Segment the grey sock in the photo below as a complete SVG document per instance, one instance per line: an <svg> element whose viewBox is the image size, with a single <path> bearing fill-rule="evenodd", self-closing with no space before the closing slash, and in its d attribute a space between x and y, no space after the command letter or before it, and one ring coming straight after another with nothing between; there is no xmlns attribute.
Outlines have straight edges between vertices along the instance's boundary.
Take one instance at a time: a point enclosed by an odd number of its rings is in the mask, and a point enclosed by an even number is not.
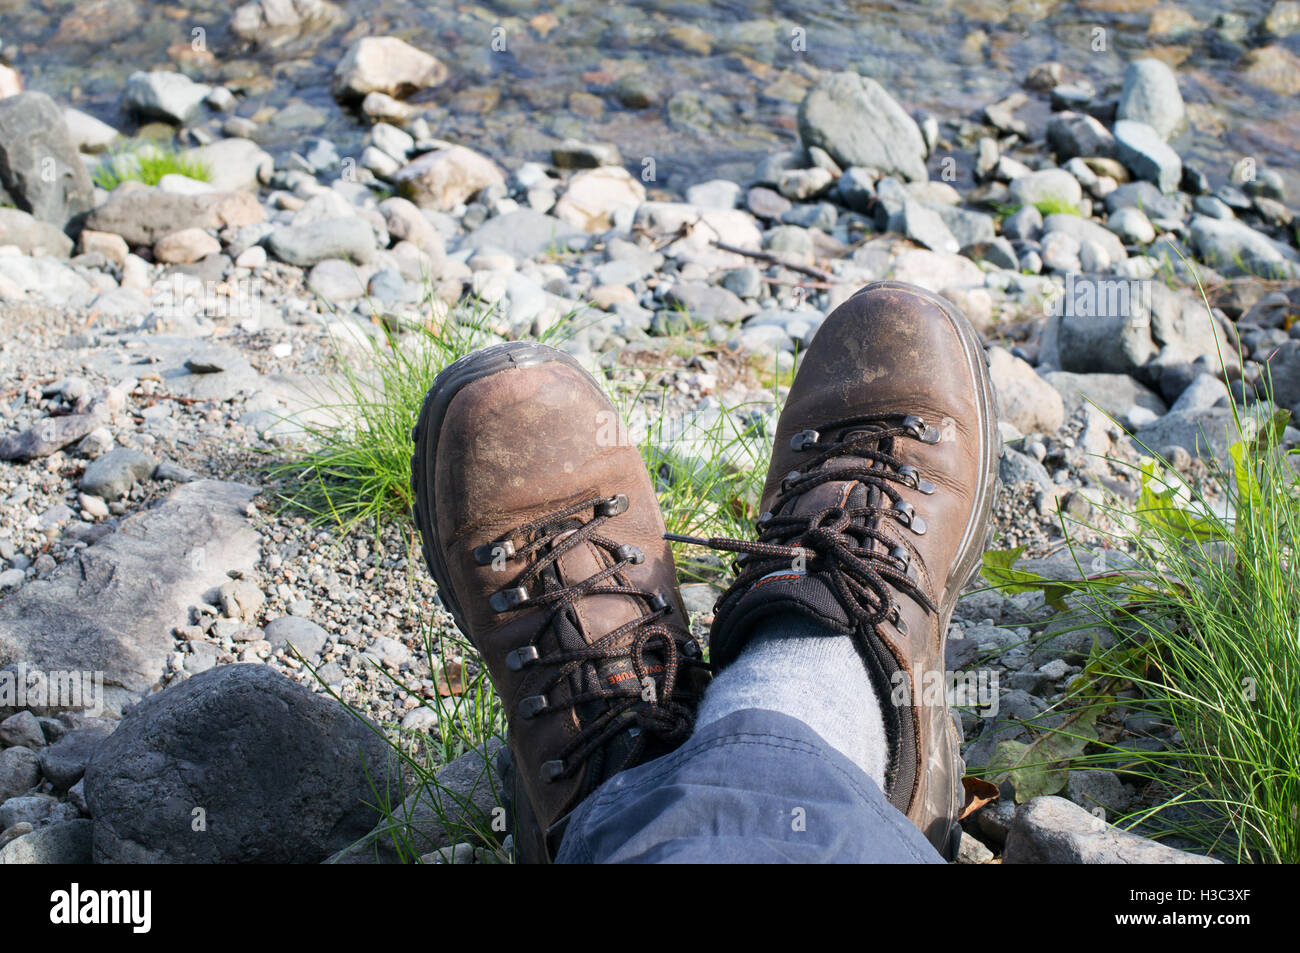
<svg viewBox="0 0 1300 953"><path fill-rule="evenodd" d="M880 704L863 661L849 636L828 635L813 622L796 613L784 613L760 622L757 632L735 660L715 678L707 690L695 723L698 729L733 712L748 709L773 710L801 720L835 748L856 764L884 790L889 751Z"/></svg>

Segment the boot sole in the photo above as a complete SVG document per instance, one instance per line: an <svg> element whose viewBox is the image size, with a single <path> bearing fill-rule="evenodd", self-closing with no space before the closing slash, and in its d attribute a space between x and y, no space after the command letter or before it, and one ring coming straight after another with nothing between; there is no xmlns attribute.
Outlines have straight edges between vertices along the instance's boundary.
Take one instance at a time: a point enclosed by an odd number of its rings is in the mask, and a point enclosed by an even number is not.
<svg viewBox="0 0 1300 953"><path fill-rule="evenodd" d="M464 387L501 371L555 362L566 364L588 374L579 362L565 352L543 344L528 342L508 342L489 346L458 359L437 375L425 398L413 433L414 453L411 459L412 516L421 537L421 549L426 565L438 588L439 598L451 614L459 630L469 639L471 633L450 582L451 577L440 547L430 476L437 456L439 437L446 412L453 399ZM503 784L508 825L514 838L516 859L522 863L549 863L544 835L532 812L519 780L507 743L497 761L497 770Z"/></svg>

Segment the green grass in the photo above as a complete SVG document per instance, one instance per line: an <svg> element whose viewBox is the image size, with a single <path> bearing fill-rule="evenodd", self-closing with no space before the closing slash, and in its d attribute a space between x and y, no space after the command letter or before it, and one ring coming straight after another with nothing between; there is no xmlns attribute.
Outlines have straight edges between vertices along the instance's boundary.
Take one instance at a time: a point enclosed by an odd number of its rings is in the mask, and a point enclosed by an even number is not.
<svg viewBox="0 0 1300 953"><path fill-rule="evenodd" d="M1154 453L1138 467L1141 490L1136 506L1111 497L1085 528L1062 521L1078 562L1079 580L1053 583L1010 568L1015 553L986 553L986 579L1014 592L1039 589L1080 625L1101 626L1117 637L1113 649L1095 650L1082 675L1050 716L1059 723L1039 736L1051 741L1034 749L1002 747L987 773L995 780L1012 779L1018 797L1059 791L1070 768L1112 770L1141 785L1145 797L1118 823L1155 836L1170 836L1240 862L1300 863L1300 643L1300 476L1293 464L1297 451L1281 447L1286 411L1265 418L1234 404L1233 419L1238 436L1227 462L1201 483L1186 479ZM1132 559L1134 564L1097 571L1075 547L1081 528ZM1164 747L1145 745L1117 725L1140 714L1174 731Z"/></svg>
<svg viewBox="0 0 1300 953"><path fill-rule="evenodd" d="M93 183L109 192L125 181L138 181L151 186L157 185L165 175L176 174L204 182L211 181L211 170L209 165L166 146L148 143L132 151L119 151L102 161L92 172Z"/></svg>

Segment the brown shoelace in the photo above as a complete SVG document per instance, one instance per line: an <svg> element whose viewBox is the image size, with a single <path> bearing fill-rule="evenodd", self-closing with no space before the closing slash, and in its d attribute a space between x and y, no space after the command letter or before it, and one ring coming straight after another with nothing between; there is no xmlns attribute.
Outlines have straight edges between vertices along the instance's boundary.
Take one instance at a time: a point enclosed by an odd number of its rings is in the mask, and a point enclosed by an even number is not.
<svg viewBox="0 0 1300 953"><path fill-rule="evenodd" d="M668 539L741 554L735 563L736 578L720 603L774 571L788 570L800 559L808 572L822 575L847 613L860 624L869 627L888 620L905 632L905 625L899 616L895 593L904 592L931 613L937 608L920 587L919 578L912 573L910 551L888 532L902 527L920 536L927 530L923 519L895 488L899 484L930 495L935 489L914 466L905 465L894 453L895 439L913 439L926 443L937 443L938 433L916 415L901 417L852 418L825 425L822 432L842 434L837 440L823 441L818 431L804 430L792 437L791 446L797 452L814 452L801 469L786 475L772 509L757 520L757 541L720 537L700 538L666 533ZM865 505L829 507L807 513L791 514L794 503L812 488L830 482L857 482L866 488ZM828 470L823 464L844 456L863 460Z"/></svg>
<svg viewBox="0 0 1300 953"><path fill-rule="evenodd" d="M624 595L645 601L648 612L622 625L580 649L541 654L533 642L509 653L506 665L515 670L538 665L554 667L537 694L520 700L520 715L529 718L572 709L589 702L606 702L603 712L583 726L554 759L542 765L543 778L549 781L571 776L601 747L624 730L632 731L634 739L626 762L633 764L652 735L668 742L686 737L693 722L692 711L678 694L678 665L698 664L699 646L687 631L661 622L674 611L672 602L661 593L642 590L627 584L621 573L645 558L638 548L618 543L596 532L601 526L627 509L629 499L621 494L611 498L594 497L521 526L508 537L475 550L476 559L483 565L503 556L508 560L537 556L536 560L505 589L492 596L491 605L498 613L531 608L551 609L550 626L582 598L597 595ZM634 677L609 688L597 677L597 688L572 695L559 704L552 704L547 697L551 690L584 667L622 658L629 658ZM612 563L587 578L568 586L560 585L550 570L566 553L587 542L606 553ZM644 657L650 651L662 656L663 673L649 700L642 696L651 676ZM592 511L592 518L575 527L571 525L585 511Z"/></svg>

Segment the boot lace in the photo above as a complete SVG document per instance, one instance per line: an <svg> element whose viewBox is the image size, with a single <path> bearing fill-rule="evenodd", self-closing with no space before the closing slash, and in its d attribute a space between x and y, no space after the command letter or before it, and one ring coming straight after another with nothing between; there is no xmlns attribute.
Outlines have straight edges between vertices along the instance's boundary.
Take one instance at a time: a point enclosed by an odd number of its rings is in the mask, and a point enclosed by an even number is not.
<svg viewBox="0 0 1300 953"><path fill-rule="evenodd" d="M510 536L476 548L475 559L484 566L498 560L537 558L504 589L493 595L489 603L498 613L540 608L550 610L549 626L584 598L599 595L624 595L644 601L646 613L623 624L582 648L540 653L535 640L507 654L506 663L514 671L541 665L551 669L537 694L520 699L519 714L525 718L543 717L593 702L605 703L598 716L586 721L557 756L540 767L544 781L571 777L595 752L626 729L633 739L626 763L634 763L652 737L669 743L686 738L694 719L689 694L679 687L679 665L701 664L699 644L685 629L663 623L674 611L672 602L662 593L643 590L627 584L623 571L644 561L644 553L636 547L618 543L598 532L605 523L628 509L627 495L589 498L517 528ZM631 676L610 687L604 679L595 679L596 688L574 693L558 705L547 698L552 689L585 667L616 659L629 659ZM583 580L564 587L553 573L547 573L564 555L588 542L608 555L610 564ZM662 660L661 686L645 656L656 652ZM592 518L574 527L577 517L590 510Z"/></svg>
<svg viewBox="0 0 1300 953"><path fill-rule="evenodd" d="M812 453L804 465L786 476L771 510L757 519L758 540L666 534L668 539L741 554L735 564L736 579L719 601L720 605L768 574L800 565L825 579L849 617L865 627L888 620L905 634L906 626L899 614L896 593L903 592L931 613L938 609L923 589L911 561L911 551L893 535L903 529L920 536L927 530L924 520L896 489L900 484L929 496L935 490L915 466L905 465L895 454L895 440L908 439L937 444L940 433L915 415L852 418L823 425L822 432L842 435L825 441L817 430L803 430L790 440L793 451ZM865 504L833 506L795 515L792 505L814 487L830 482L855 482L867 488ZM843 467L827 468L824 464L841 457L855 458Z"/></svg>

